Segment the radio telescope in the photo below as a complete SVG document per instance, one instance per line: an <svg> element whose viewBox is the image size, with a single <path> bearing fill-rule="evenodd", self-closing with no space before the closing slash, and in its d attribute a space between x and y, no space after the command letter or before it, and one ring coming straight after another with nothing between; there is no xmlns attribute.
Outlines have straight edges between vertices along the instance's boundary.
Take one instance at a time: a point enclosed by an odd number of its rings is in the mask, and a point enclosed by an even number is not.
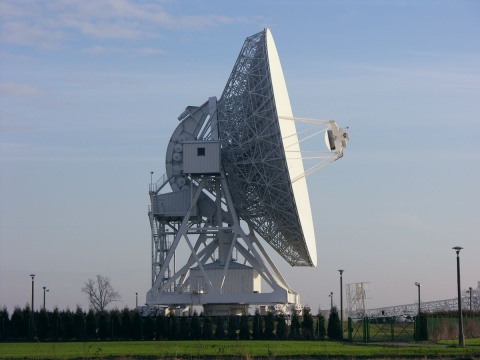
<svg viewBox="0 0 480 360"><path fill-rule="evenodd" d="M165 306L185 309L191 306L202 306L205 313L211 315L239 314L251 305L270 305L279 304L300 306L300 295L290 287L273 262L265 246L270 246L292 266L316 266L317 261L315 235L306 180L305 176L343 156L349 135L334 122L294 118L280 62L271 32L265 29L246 39L220 99L211 96L202 106L188 106L178 118L179 122L168 144L166 154L166 173L158 181L150 183L150 198L149 215L152 238L152 287L146 295L147 306ZM324 152L319 163L305 171L296 124L300 121L323 129L328 151Z"/></svg>

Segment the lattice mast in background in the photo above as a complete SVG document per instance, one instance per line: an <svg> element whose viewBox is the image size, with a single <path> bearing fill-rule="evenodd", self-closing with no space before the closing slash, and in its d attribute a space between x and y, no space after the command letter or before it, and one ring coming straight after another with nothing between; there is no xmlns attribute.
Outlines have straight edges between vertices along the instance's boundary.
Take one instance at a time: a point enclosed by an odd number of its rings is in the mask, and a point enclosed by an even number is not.
<svg viewBox="0 0 480 360"><path fill-rule="evenodd" d="M358 283L354 283L346 284L345 286L347 301L347 313L349 317L356 318L363 318L366 313L366 299L372 299L372 290L370 282L360 282Z"/></svg>

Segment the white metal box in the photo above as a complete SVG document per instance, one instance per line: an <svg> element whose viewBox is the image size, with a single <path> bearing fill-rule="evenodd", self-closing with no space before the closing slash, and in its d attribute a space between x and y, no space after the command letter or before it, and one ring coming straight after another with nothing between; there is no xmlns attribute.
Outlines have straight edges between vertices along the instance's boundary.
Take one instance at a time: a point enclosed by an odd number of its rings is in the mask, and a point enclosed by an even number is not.
<svg viewBox="0 0 480 360"><path fill-rule="evenodd" d="M183 172L186 174L219 174L221 170L220 142L216 141L196 141L194 142L187 142L183 143Z"/></svg>
<svg viewBox="0 0 480 360"><path fill-rule="evenodd" d="M185 216L190 205L191 201L191 189L180 191L155 195L156 201L157 202L153 202L152 211L154 215L158 215L166 217L181 217ZM191 216L197 216L197 208L196 206L192 209Z"/></svg>
<svg viewBox="0 0 480 360"><path fill-rule="evenodd" d="M252 267L234 262L232 262L229 267L225 280L222 293L227 294L247 294L261 291L261 278L257 271ZM220 266L218 261L212 263L203 265L204 269L211 281L215 292L220 292L220 289L224 272L224 266ZM190 283L191 291L195 291L201 293L207 291L205 284L205 280L201 270L198 266L190 269Z"/></svg>

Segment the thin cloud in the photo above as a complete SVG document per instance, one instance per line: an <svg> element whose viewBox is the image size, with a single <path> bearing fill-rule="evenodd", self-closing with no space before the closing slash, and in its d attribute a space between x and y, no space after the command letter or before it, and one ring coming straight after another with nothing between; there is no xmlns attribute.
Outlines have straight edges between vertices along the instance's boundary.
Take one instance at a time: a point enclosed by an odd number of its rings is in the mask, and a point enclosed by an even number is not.
<svg viewBox="0 0 480 360"><path fill-rule="evenodd" d="M164 161L164 159L160 157L156 157L140 156L136 157L132 156L122 156L120 155L116 157L88 156L84 157L72 156L73 157L65 156L18 156L20 155L12 156L1 156L0 161L5 162L18 162L22 161L27 162L86 162L90 163L95 162L108 162L106 163L117 162L132 161L137 162L160 163ZM0 144L0 150L3 146L7 149L19 149L30 148L28 145L14 144Z"/></svg>
<svg viewBox="0 0 480 360"><path fill-rule="evenodd" d="M53 28L44 23L38 24L25 21L9 21L1 23L0 30L2 33L1 41L5 43L9 43L18 45L35 46L42 48L56 48L60 47L60 44L68 38L67 34L59 29Z"/></svg>
<svg viewBox="0 0 480 360"><path fill-rule="evenodd" d="M96 45L90 48L86 48L84 51L88 53L97 54L129 54L145 56L152 55L162 55L166 53L164 50L147 47L139 48L129 48L111 47L107 47L99 45Z"/></svg>
<svg viewBox="0 0 480 360"><path fill-rule="evenodd" d="M41 2L36 2L25 0L5 0L0 2L0 13L2 18L15 18L28 16L32 16L39 13L39 9L42 5Z"/></svg>
<svg viewBox="0 0 480 360"><path fill-rule="evenodd" d="M99 22L91 22L87 20L78 20L76 19L64 24L68 28L76 29L84 35L98 39L117 39L132 40L146 37L150 38L154 36L152 33L141 27L137 24L132 22L118 21L118 20L113 23L107 21Z"/></svg>
<svg viewBox="0 0 480 360"><path fill-rule="evenodd" d="M136 49L131 49L135 52L136 52L141 55L161 55L166 54L166 52L160 49L146 47L142 48Z"/></svg>
<svg viewBox="0 0 480 360"><path fill-rule="evenodd" d="M4 142L0 142L0 148L3 150L17 149L21 149L30 147L30 145L21 143Z"/></svg>
<svg viewBox="0 0 480 360"><path fill-rule="evenodd" d="M463 88L480 89L480 67L460 62L452 64L426 64L428 65L419 64L407 66L379 66L359 64L353 64L343 63L342 67L351 69L357 73L373 74L379 75L379 79L386 79L390 81L394 80L398 82L408 83L416 86L420 83L434 84L437 86L443 86Z"/></svg>
<svg viewBox="0 0 480 360"><path fill-rule="evenodd" d="M0 83L0 94L4 96L19 97L33 97L42 95L45 93L44 90L36 86L30 84L20 83Z"/></svg>
<svg viewBox="0 0 480 360"><path fill-rule="evenodd" d="M243 23L254 19L211 14L203 16L191 15L176 15L167 11L161 3L146 3L129 0L77 1L60 0L53 2L12 0L0 1L0 30L2 34L1 41L5 43L24 45L48 48L61 46L69 41L73 41L79 34L88 38L107 40L133 40L155 38L161 37L159 30L164 29L199 29L213 27L222 24Z"/></svg>
<svg viewBox="0 0 480 360"><path fill-rule="evenodd" d="M389 223L394 227L402 228L404 229L418 231L432 231L435 229L435 225L423 217L415 213L396 213L388 216Z"/></svg>
<svg viewBox="0 0 480 360"><path fill-rule="evenodd" d="M34 128L30 126L14 125L1 125L0 123L0 133L6 134L7 133L18 133L31 132ZM0 144L0 145L4 145L5 144Z"/></svg>
<svg viewBox="0 0 480 360"><path fill-rule="evenodd" d="M32 59L29 56L16 54L15 54L3 51L0 51L0 59L4 59L14 61L28 61Z"/></svg>
<svg viewBox="0 0 480 360"><path fill-rule="evenodd" d="M420 68L385 67L362 66L365 70L385 74L391 74L401 78L436 80L447 83L450 85L455 84L462 86L470 86L475 88L479 88L479 75L469 73L462 68L427 68L428 67Z"/></svg>

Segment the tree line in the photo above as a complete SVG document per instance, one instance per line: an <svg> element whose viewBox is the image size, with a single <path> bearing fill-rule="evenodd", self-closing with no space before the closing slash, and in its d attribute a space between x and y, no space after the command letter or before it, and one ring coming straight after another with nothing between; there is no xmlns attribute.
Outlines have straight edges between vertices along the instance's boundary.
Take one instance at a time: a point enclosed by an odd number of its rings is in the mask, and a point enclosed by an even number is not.
<svg viewBox="0 0 480 360"><path fill-rule="evenodd" d="M76 341L159 340L221 340L225 339L256 340L323 340L327 337L332 340L339 340L344 338L337 309L331 308L328 324L320 312L314 317L309 308L305 308L301 317L296 311L288 316L284 314L275 315L270 312L262 316L257 308L253 316L244 313L240 316L210 317L194 312L192 316L177 316L173 310L167 315L160 313L144 316L136 309L118 309L98 311L91 309L85 311L78 305L74 311L69 309L48 311L42 308L32 314L28 304L22 309L16 306L11 316L6 307L0 310L0 341Z"/></svg>

